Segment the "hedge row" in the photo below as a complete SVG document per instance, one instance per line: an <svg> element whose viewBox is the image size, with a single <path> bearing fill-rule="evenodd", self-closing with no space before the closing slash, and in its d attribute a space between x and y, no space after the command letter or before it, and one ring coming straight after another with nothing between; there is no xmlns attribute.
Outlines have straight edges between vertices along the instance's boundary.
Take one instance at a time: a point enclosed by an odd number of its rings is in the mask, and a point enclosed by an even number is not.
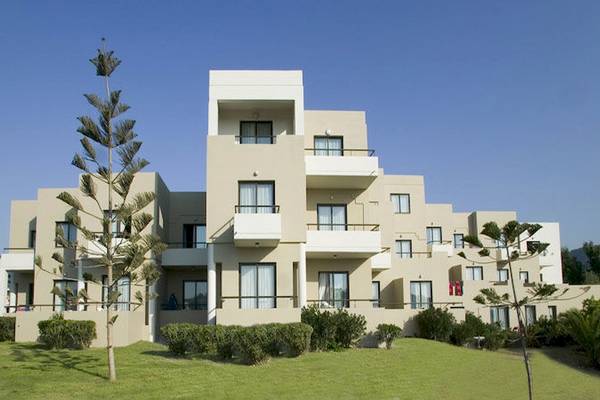
<svg viewBox="0 0 600 400"><path fill-rule="evenodd" d="M96 338L96 327L94 321L85 321L65 320L63 314L56 314L48 320L38 322L39 334L39 342L49 348L58 348L56 349L69 348L77 349L88 348L91 344L92 340Z"/></svg>
<svg viewBox="0 0 600 400"><path fill-rule="evenodd" d="M15 341L15 325L16 317L0 317L0 342L5 341Z"/></svg>
<svg viewBox="0 0 600 400"><path fill-rule="evenodd" d="M360 315L350 314L346 309L338 309L335 311L323 310L314 305L302 309L301 320L302 322L311 326L312 330L310 345L312 351L326 351L337 350L354 346L366 332L366 320L364 316Z"/></svg>
<svg viewBox="0 0 600 400"><path fill-rule="evenodd" d="M256 364L265 360L269 357L276 357L282 355L296 357L308 350L312 331L311 326L301 323L255 325L250 327L211 325L202 325L187 323L167 324L161 328L161 333L170 351L178 355L193 354L215 354L223 359L230 359L237 355L244 364Z"/></svg>

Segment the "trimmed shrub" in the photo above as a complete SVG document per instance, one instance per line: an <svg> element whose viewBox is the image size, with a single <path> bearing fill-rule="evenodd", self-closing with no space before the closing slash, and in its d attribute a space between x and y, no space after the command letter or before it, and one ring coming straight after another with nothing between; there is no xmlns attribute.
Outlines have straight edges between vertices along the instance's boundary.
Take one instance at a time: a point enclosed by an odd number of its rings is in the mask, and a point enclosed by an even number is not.
<svg viewBox="0 0 600 400"><path fill-rule="evenodd" d="M483 335L485 338L484 343L484 347L489 350L495 351L507 345L509 339L514 338L511 331L504 330L498 323L494 323L492 324L485 324L485 331Z"/></svg>
<svg viewBox="0 0 600 400"><path fill-rule="evenodd" d="M0 317L0 342L5 341L15 341L15 333L16 317Z"/></svg>
<svg viewBox="0 0 600 400"><path fill-rule="evenodd" d="M399 326L392 324L379 324L376 330L375 335L379 343L385 343L387 349L391 349L393 341L401 336L403 330Z"/></svg>
<svg viewBox="0 0 600 400"><path fill-rule="evenodd" d="M190 329L189 346L189 351L193 353L205 354L210 353L216 353L216 347L215 326L211 325L198 325L200 324L192 326L194 327Z"/></svg>
<svg viewBox="0 0 600 400"><path fill-rule="evenodd" d="M40 335L38 340L44 345L50 348L58 348L56 349L67 348L79 349L88 348L91 344L92 340L96 338L96 327L94 321L87 321L65 320L63 314L56 314L49 319L38 323Z"/></svg>
<svg viewBox="0 0 600 400"><path fill-rule="evenodd" d="M237 331L243 328L236 326L226 326L216 325L214 331L216 352L219 357L224 360L228 360L234 357L236 349L235 345L236 341Z"/></svg>
<svg viewBox="0 0 600 400"><path fill-rule="evenodd" d="M171 323L160 328L161 335L164 339L170 351L177 355L182 356L192 351L192 333L198 325L189 323Z"/></svg>
<svg viewBox="0 0 600 400"><path fill-rule="evenodd" d="M313 330L310 325L303 323L288 323L280 326L279 331L280 336L283 347L283 352L292 357L296 357L308 351L310 347L311 335Z"/></svg>
<svg viewBox="0 0 600 400"><path fill-rule="evenodd" d="M235 347L240 356L242 362L249 365L254 365L265 361L269 355L268 353L270 336L267 327L263 325L254 325L256 326L244 327L236 330L235 335Z"/></svg>
<svg viewBox="0 0 600 400"><path fill-rule="evenodd" d="M451 343L459 346L463 346L469 344L474 343L475 341L474 337L479 336L485 336L487 328L485 323L477 316L470 312L467 312L465 316L465 320L454 325L450 338Z"/></svg>
<svg viewBox="0 0 600 400"><path fill-rule="evenodd" d="M446 309L436 308L432 307L421 312L415 316L418 328L419 337L444 342L448 342L452 333L452 329L456 323L454 316Z"/></svg>
<svg viewBox="0 0 600 400"><path fill-rule="evenodd" d="M359 339L365 334L366 328L366 320L364 316L360 315L350 314L346 309L339 309L333 312L319 309L315 304L304 308L303 307L301 319L302 322L311 326L313 330L311 336L311 349L320 351L337 350L354 346Z"/></svg>
<svg viewBox="0 0 600 400"><path fill-rule="evenodd" d="M279 356L282 351L283 343L281 335L283 324L277 323L271 323L262 325L266 330L266 334L267 336L264 350L269 356L274 357Z"/></svg>

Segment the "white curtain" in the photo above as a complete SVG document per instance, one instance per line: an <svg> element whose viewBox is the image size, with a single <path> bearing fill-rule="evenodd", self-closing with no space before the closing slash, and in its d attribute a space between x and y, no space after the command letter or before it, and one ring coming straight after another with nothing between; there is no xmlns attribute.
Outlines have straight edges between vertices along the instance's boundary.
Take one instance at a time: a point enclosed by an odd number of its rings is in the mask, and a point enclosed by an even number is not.
<svg viewBox="0 0 600 400"><path fill-rule="evenodd" d="M327 146L328 148L327 142L327 138L323 137L319 137L321 138L315 138L314 142L315 146L314 154L318 156L324 156L328 155Z"/></svg>
<svg viewBox="0 0 600 400"><path fill-rule="evenodd" d="M441 244L441 228L435 227L428 227L427 230L427 243L430 244Z"/></svg>
<svg viewBox="0 0 600 400"><path fill-rule="evenodd" d="M380 297L380 289L379 282L372 282L372 291L373 307L376 308L380 307L379 301Z"/></svg>
<svg viewBox="0 0 600 400"><path fill-rule="evenodd" d="M333 206L331 212L332 212L332 216L333 230L337 230L341 231L346 230L346 212L345 207L341 206Z"/></svg>
<svg viewBox="0 0 600 400"><path fill-rule="evenodd" d="M431 283L429 282L421 282L421 299L422 307L425 308L429 308L432 302L432 292Z"/></svg>
<svg viewBox="0 0 600 400"><path fill-rule="evenodd" d="M119 293L118 301L117 310L122 311L129 311L130 291L130 277L121 277L118 281L117 285Z"/></svg>
<svg viewBox="0 0 600 400"><path fill-rule="evenodd" d="M418 308L418 304L420 297L420 286L418 282L411 282L410 285L411 308L414 309Z"/></svg>
<svg viewBox="0 0 600 400"><path fill-rule="evenodd" d="M204 225L197 225L195 226L195 230L194 247L197 248L205 248L206 246L206 226Z"/></svg>
<svg viewBox="0 0 600 400"><path fill-rule="evenodd" d="M399 196L399 202L400 212L403 213L408 213L410 210L409 200L409 196L405 194Z"/></svg>
<svg viewBox="0 0 600 400"><path fill-rule="evenodd" d="M245 309L252 308L256 308L256 298L243 298L246 296L257 296L256 289L256 284L257 274L256 265L241 265L241 297L242 295L241 304L241 308Z"/></svg>
<svg viewBox="0 0 600 400"><path fill-rule="evenodd" d="M319 230L331 230L332 219L331 216L331 210L330 206L318 206L318 218Z"/></svg>
<svg viewBox="0 0 600 400"><path fill-rule="evenodd" d="M396 244L396 252L400 257L401 258L411 258L412 254L412 248L411 241L409 240L399 240L395 242Z"/></svg>
<svg viewBox="0 0 600 400"><path fill-rule="evenodd" d="M257 125L257 134L256 143L263 144L268 144L272 143L272 124L268 122L258 122Z"/></svg>
<svg viewBox="0 0 600 400"><path fill-rule="evenodd" d="M261 183L257 185L257 196L256 201L257 205L262 207L257 207L257 213L274 213L273 207L273 185L270 183Z"/></svg>
<svg viewBox="0 0 600 400"><path fill-rule="evenodd" d="M476 267L474 268L473 269L473 280L483 280L483 275L482 268L480 267Z"/></svg>
<svg viewBox="0 0 600 400"><path fill-rule="evenodd" d="M275 269L273 265L257 265L258 275L258 296L275 296ZM275 301L274 297L270 298L258 298L258 308L275 308Z"/></svg>
<svg viewBox="0 0 600 400"><path fill-rule="evenodd" d="M392 194L391 196L391 200L393 204L393 209L394 213L400 213L400 196L396 194Z"/></svg>
<svg viewBox="0 0 600 400"><path fill-rule="evenodd" d="M329 138L328 142L329 152L329 156L342 156L342 139L340 138Z"/></svg>
<svg viewBox="0 0 600 400"><path fill-rule="evenodd" d="M241 124L241 134L240 143L246 144L250 143L251 144L256 143L256 138L255 134L256 130L256 123L252 122L245 122Z"/></svg>
<svg viewBox="0 0 600 400"><path fill-rule="evenodd" d="M240 207L240 213L255 213L256 211L255 207L256 203L256 184L242 183L240 185Z"/></svg>
<svg viewBox="0 0 600 400"><path fill-rule="evenodd" d="M320 305L327 307L331 305L328 302L330 296L329 295L329 274L325 273L319 273L319 297Z"/></svg>

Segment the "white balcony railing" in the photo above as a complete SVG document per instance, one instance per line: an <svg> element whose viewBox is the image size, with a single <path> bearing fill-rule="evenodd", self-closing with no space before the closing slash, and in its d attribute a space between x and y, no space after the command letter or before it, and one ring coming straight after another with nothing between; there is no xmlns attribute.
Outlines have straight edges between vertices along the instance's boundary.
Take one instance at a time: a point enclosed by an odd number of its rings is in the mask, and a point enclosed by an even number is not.
<svg viewBox="0 0 600 400"><path fill-rule="evenodd" d="M341 155L319 155L318 150L312 149L307 149L307 155L305 155L305 171L307 178L307 188L354 188L363 189L369 186L378 175L378 158L374 156L372 150L341 150Z"/></svg>
<svg viewBox="0 0 600 400"><path fill-rule="evenodd" d="M391 257L391 252L388 250L376 254L371 257L371 266L373 270L385 270L391 268L392 264Z"/></svg>
<svg viewBox="0 0 600 400"><path fill-rule="evenodd" d="M234 242L237 247L275 247L281 239L282 231L281 214L278 213L278 206L271 206L274 212L270 213L258 213L236 212L234 215Z"/></svg>
<svg viewBox="0 0 600 400"><path fill-rule="evenodd" d="M381 252L381 236L378 225L352 224L345 224L345 229L333 230L328 230L329 226L325 227L314 224L309 224L307 233L306 244L306 256L311 258L326 257L355 258L363 258L370 257Z"/></svg>
<svg viewBox="0 0 600 400"><path fill-rule="evenodd" d="M428 252L430 252L432 256L436 253L443 253L450 257L454 254L454 251L452 243L430 243L432 244L428 244Z"/></svg>
<svg viewBox="0 0 600 400"><path fill-rule="evenodd" d="M21 271L26 271L30 270L33 271L34 267L34 249L24 248L7 248L0 258L0 269L4 270Z"/></svg>

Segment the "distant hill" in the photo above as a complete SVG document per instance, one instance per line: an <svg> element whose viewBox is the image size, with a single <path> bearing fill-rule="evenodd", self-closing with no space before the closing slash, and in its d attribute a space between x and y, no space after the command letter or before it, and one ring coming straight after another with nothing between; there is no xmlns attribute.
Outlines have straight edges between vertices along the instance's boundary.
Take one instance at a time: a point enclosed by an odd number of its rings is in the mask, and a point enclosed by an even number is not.
<svg viewBox="0 0 600 400"><path fill-rule="evenodd" d="M582 247L577 249L571 250L570 253L580 262L587 268L588 264L587 256L586 256L584 251Z"/></svg>

